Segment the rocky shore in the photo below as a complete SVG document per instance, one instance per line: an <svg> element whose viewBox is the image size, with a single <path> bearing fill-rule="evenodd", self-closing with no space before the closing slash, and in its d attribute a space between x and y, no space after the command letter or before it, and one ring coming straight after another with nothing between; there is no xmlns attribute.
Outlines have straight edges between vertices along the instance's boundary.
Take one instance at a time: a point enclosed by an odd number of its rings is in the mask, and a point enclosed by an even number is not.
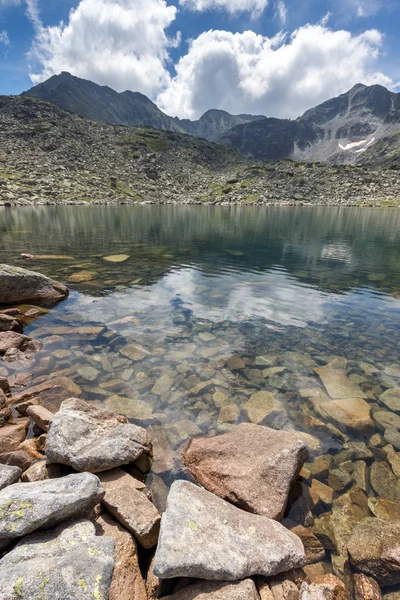
<svg viewBox="0 0 400 600"><path fill-rule="evenodd" d="M178 133L143 127L133 128L98 123L80 118L47 102L27 97L0 97L0 206L124 204L148 203L156 204L234 205L265 206L400 206L400 173L399 169L335 165L316 163L299 163L289 160L271 163L248 159L235 151L202 139Z"/></svg>
<svg viewBox="0 0 400 600"><path fill-rule="evenodd" d="M257 388L243 400L242 411L248 422L236 424L238 407L220 381L204 369L203 380L188 376L188 395L201 417L209 394L219 409L219 429L209 436L192 423L180 421L164 425L176 428L173 453L164 443L147 405L131 398L138 414L127 419L129 399L105 403L114 411L88 401L68 372L36 377L32 386L32 359L42 351L42 342L23 334L27 314L47 310L69 295L67 287L37 273L0 264L0 374L0 598L15 600L81 598L136 600L342 600L398 600L400 579L400 366L394 363L384 369L382 385L370 385L377 368L363 362L365 377L346 374L346 359L332 356L318 364L295 350L285 357L258 356L252 370L245 359L233 355L223 364L227 377L252 377ZM302 389L303 419L315 435L291 427L286 409L280 400L259 382L279 377L287 369L301 372L304 383L316 375L322 385ZM175 381L164 372L150 387L166 403ZM149 353L134 345L122 347L123 364L138 365ZM89 325L78 332L91 345L104 333ZM315 434L322 431L334 444L323 444ZM349 440L348 431L356 432L359 441ZM58 334L74 339L70 328ZM93 380L88 364L82 375ZM161 478L169 472L168 488ZM154 473L159 477L157 486L151 480Z"/></svg>

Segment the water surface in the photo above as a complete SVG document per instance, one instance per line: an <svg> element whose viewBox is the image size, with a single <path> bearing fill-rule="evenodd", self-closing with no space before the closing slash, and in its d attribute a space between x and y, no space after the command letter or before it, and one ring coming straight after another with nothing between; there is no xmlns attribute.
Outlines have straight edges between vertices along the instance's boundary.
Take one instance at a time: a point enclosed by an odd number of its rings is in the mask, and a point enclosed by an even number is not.
<svg viewBox="0 0 400 600"><path fill-rule="evenodd" d="M384 429L376 422L370 430L361 432L316 412L306 390L325 387L314 369L331 363L359 386L372 411L395 412L382 403L379 396L400 383L400 212L394 209L183 207L129 206L123 207L65 207L12 209L0 211L0 262L30 267L67 284L71 290L70 298L31 322L25 332L44 341L43 349L31 366L34 383L50 375L66 375L81 388L81 397L127 414L134 422L152 427L156 454L152 474L154 493L161 504L171 478L172 451L189 437L227 431L239 422L251 419L245 405L255 392L264 390L273 393L283 407L277 422L270 416L264 422L309 433L314 455L329 453L336 456L349 442L364 441L371 452L366 461L369 469L374 461L387 463ZM398 502L399 486L387 491L372 486L368 473L364 491L375 500L383 498ZM68 329L86 326L105 327L95 339L65 334ZM126 255L124 262L108 262L105 257ZM232 367L232 357L243 359L239 371ZM313 510L315 516L330 508L321 504ZM21 252L36 255L32 260L21 259ZM15 373L10 365L0 364L0 369Z"/></svg>

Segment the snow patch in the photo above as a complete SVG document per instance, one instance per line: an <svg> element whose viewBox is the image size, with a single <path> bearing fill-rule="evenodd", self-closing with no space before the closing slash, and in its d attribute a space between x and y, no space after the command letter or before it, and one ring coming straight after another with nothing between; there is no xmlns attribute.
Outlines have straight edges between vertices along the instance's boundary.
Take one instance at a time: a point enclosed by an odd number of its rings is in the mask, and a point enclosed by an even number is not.
<svg viewBox="0 0 400 600"><path fill-rule="evenodd" d="M375 139L375 137L374 136L371 140L367 141L366 139L356 142L350 142L345 145L339 143L339 147L344 151L351 150L355 148L360 148L361 146L365 146L365 148L361 150L356 150L356 152L365 151L367 147L374 143Z"/></svg>

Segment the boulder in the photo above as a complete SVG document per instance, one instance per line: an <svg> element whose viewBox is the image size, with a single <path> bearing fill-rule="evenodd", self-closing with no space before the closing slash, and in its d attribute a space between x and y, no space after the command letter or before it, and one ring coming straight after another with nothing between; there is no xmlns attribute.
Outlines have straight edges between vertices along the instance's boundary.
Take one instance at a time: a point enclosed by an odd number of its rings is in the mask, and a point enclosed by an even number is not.
<svg viewBox="0 0 400 600"><path fill-rule="evenodd" d="M19 450L15 451L4 453L0 454L0 464L19 467L22 471L26 471L31 465L33 461L30 456L26 452Z"/></svg>
<svg viewBox="0 0 400 600"><path fill-rule="evenodd" d="M380 588L378 584L374 579L363 574L356 573L354 576L354 592L355 600L382 600L382 594Z"/></svg>
<svg viewBox="0 0 400 600"><path fill-rule="evenodd" d="M49 428L53 415L53 413L48 410L44 407L39 405L34 405L27 408L27 414L33 421L42 431L47 432Z"/></svg>
<svg viewBox="0 0 400 600"><path fill-rule="evenodd" d="M1 313L0 314L0 332L13 331L15 331L21 333L22 331L22 327L21 323L12 316Z"/></svg>
<svg viewBox="0 0 400 600"><path fill-rule="evenodd" d="M242 409L251 423L267 425L276 429L282 429L288 422L288 417L285 409L281 402L270 392L266 391L260 391L255 393L250 397L249 401L242 405Z"/></svg>
<svg viewBox="0 0 400 600"><path fill-rule="evenodd" d="M379 497L389 500L396 500L396 489L397 479L387 462L375 462L371 465L370 476L371 485L373 489Z"/></svg>
<svg viewBox="0 0 400 600"><path fill-rule="evenodd" d="M261 600L253 580L247 579L242 581L230 583L226 582L210 582L208 581L200 582L190 585L179 591L169 596L163 596L164 600Z"/></svg>
<svg viewBox="0 0 400 600"><path fill-rule="evenodd" d="M101 600L108 598L114 564L114 543L111 538L96 536L94 525L89 521L82 520L71 524L63 524L57 528L42 532L37 532L25 538L0 561L0 597L19 600L48 599L86 600L90 598Z"/></svg>
<svg viewBox="0 0 400 600"><path fill-rule="evenodd" d="M299 600L300 595L299 590L296 584L289 580L285 580L281 581L272 581L270 584L270 588L271 600ZM261 600L265 600L262 597L261 595Z"/></svg>
<svg viewBox="0 0 400 600"><path fill-rule="evenodd" d="M29 419L22 419L24 420L17 421L11 424L6 425L0 428L0 454L11 452L17 450L20 445L26 438L27 432L29 428Z"/></svg>
<svg viewBox="0 0 400 600"><path fill-rule="evenodd" d="M55 479L67 475L71 474L68 468L62 465L54 464L48 464L46 459L40 459L32 464L23 474L20 481L27 483L46 480L49 479Z"/></svg>
<svg viewBox="0 0 400 600"><path fill-rule="evenodd" d="M358 524L353 530L348 543L348 550L352 564L358 570L373 577L379 583L386 586L400 584L400 521L392 521L373 518L367 518Z"/></svg>
<svg viewBox="0 0 400 600"><path fill-rule="evenodd" d="M104 497L103 502L109 512L124 526L133 534L142 547L149 549L156 545L158 538L160 523L160 516L158 511L151 501L145 495L146 487L140 482L127 473L119 469L115 469L99 475L99 478L106 492Z"/></svg>
<svg viewBox="0 0 400 600"><path fill-rule="evenodd" d="M53 377L41 383L26 389L18 394L14 395L12 399L13 405L17 406L19 411L21 405L25 405L25 411L27 408L26 403L35 403L37 397L40 397L40 403L46 408L54 412L58 410L63 400L81 395L81 389L72 380L67 377L59 376L61 377Z"/></svg>
<svg viewBox="0 0 400 600"><path fill-rule="evenodd" d="M99 517L95 523L97 535L106 536L113 539L115 544L114 557L114 568L111 585L109 592L109 600L147 600L146 590L139 566L137 549L136 544L131 534L127 531L111 517L105 513Z"/></svg>
<svg viewBox="0 0 400 600"><path fill-rule="evenodd" d="M30 340L28 337L16 332L12 331L6 332L0 332L0 355L4 355L8 351L13 349L24 350Z"/></svg>
<svg viewBox="0 0 400 600"><path fill-rule="evenodd" d="M19 267L12 267L8 265L0 264L0 304L18 304L24 302L43 302L47 304L54 304L60 300L64 300L69 294L68 288L64 285L45 276Z"/></svg>
<svg viewBox="0 0 400 600"><path fill-rule="evenodd" d="M246 511L280 520L285 510L290 489L308 455L307 447L301 438L291 432L280 431L248 423L237 426L232 432L209 438L197 438L190 441L183 455L184 464L191 476L206 489Z"/></svg>
<svg viewBox="0 0 400 600"><path fill-rule="evenodd" d="M7 378L0 376L0 391L1 391L5 394L7 394L10 390L10 386Z"/></svg>
<svg viewBox="0 0 400 600"><path fill-rule="evenodd" d="M300 600L335 600L338 598L335 593L329 585L323 583L321 584L317 584L304 582L301 587L300 592Z"/></svg>
<svg viewBox="0 0 400 600"><path fill-rule="evenodd" d="M58 413L53 416L46 442L45 450L49 461L71 466L78 471L101 472L125 464L133 462L145 452L151 452L151 441L145 429L128 423L126 418L106 410L98 408L79 399L72 398L63 402Z"/></svg>
<svg viewBox="0 0 400 600"><path fill-rule="evenodd" d="M6 487L15 483L18 481L22 473L21 469L13 466L5 465L0 464L0 491Z"/></svg>
<svg viewBox="0 0 400 600"><path fill-rule="evenodd" d="M32 532L39 528L52 526L64 520L80 516L87 510L100 502L104 494L98 478L90 473L72 474L63 478L41 481L34 483L17 483L7 487L0 492L0 538L16 538Z"/></svg>
<svg viewBox="0 0 400 600"><path fill-rule="evenodd" d="M154 572L157 576L166 579L182 576L221 581L235 581L258 574L267 577L305 565L305 553L301 540L277 522L269 518L244 512L200 487L186 481L175 481L171 487L166 510L162 517L159 541L155 557Z"/></svg>
<svg viewBox="0 0 400 600"><path fill-rule="evenodd" d="M0 409L0 428L4 427L12 416L12 412L11 408L7 407L6 408Z"/></svg>

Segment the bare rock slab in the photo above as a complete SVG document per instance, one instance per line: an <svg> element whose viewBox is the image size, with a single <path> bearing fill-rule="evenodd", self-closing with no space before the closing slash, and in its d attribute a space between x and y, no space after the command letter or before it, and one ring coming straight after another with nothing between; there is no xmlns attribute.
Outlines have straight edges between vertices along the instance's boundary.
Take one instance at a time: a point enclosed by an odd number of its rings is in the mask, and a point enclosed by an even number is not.
<svg viewBox="0 0 400 600"><path fill-rule="evenodd" d="M308 450L303 440L294 433L276 430L248 423L237 426L232 432L213 437L192 439L184 453L184 463L190 474L207 490L249 512L280 520L286 508L289 492L302 466L308 457Z"/></svg>
<svg viewBox="0 0 400 600"><path fill-rule="evenodd" d="M69 293L68 288L64 285L53 280L41 274L21 268L4 264L0 264L0 304L15 304L23 302L44 301L47 303L55 303L67 297Z"/></svg>
<svg viewBox="0 0 400 600"><path fill-rule="evenodd" d="M348 551L350 556L351 562L355 568L363 573L371 576L379 583L386 586L400 584L400 521L394 521L371 518L367 518L360 522L353 530L348 545Z"/></svg>
<svg viewBox="0 0 400 600"><path fill-rule="evenodd" d="M0 464L0 491L6 487L15 483L18 481L22 473L22 471L19 467Z"/></svg>
<svg viewBox="0 0 400 600"><path fill-rule="evenodd" d="M145 452L151 452L151 441L145 429L129 423L126 418L106 410L98 408L79 399L72 398L63 402L58 413L53 416L46 442L46 454L49 461L71 466L78 471L88 471L94 473L108 470L121 465L133 462Z"/></svg>
<svg viewBox="0 0 400 600"><path fill-rule="evenodd" d="M259 600L260 598L253 580L247 579L242 581L233 583L205 582L200 582L189 586L171 595L164 597L164 600Z"/></svg>
<svg viewBox="0 0 400 600"><path fill-rule="evenodd" d="M63 599L85 600L89 598L108 600L114 564L114 543L111 538L96 536L94 525L89 521L80 521L43 532L37 532L25 538L0 561L0 597L19 600L48 599Z"/></svg>
<svg viewBox="0 0 400 600"><path fill-rule="evenodd" d="M125 472L119 469L115 469L99 476L106 493L104 497L103 502L109 512L124 526L133 534L141 546L148 549L154 547L158 539L160 523L160 516L158 511L145 494L146 490L145 486Z"/></svg>
<svg viewBox="0 0 400 600"><path fill-rule="evenodd" d="M235 581L255 575L270 576L305 565L305 554L303 545L300 539L277 522L269 518L244 512L200 487L185 481L175 481L171 487L168 499L166 512L162 516L159 542L155 556L154 572L159 578L166 579L180 576L219 581Z"/></svg>
<svg viewBox="0 0 400 600"><path fill-rule="evenodd" d="M67 476L62 478L29 483L17 483L7 487L0 492L0 538L14 538L29 534L37 529L54 525L64 520L79 517L88 509L93 507L100 502L104 495L99 479L95 475L88 473L81 473Z"/></svg>

